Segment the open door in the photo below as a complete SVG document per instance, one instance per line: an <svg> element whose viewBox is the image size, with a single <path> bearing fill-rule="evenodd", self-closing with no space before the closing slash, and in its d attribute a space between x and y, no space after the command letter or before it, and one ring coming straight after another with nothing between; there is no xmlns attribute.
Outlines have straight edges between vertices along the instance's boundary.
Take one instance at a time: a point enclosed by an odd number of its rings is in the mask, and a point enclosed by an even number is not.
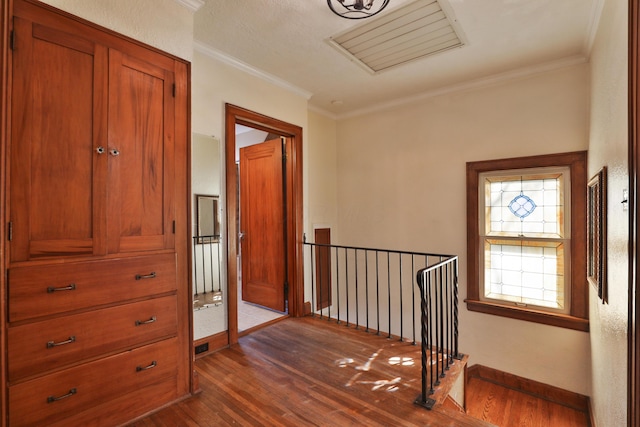
<svg viewBox="0 0 640 427"><path fill-rule="evenodd" d="M287 281L286 266L286 221L283 150L283 142L280 138L240 149L240 248L242 272L242 300L276 310L281 312L285 312L285 289Z"/></svg>

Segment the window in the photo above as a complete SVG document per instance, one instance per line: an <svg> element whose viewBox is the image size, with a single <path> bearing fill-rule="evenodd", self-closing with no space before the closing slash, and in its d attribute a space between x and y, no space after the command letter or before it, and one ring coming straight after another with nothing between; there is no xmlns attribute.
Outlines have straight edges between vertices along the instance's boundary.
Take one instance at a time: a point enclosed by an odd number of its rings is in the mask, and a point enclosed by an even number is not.
<svg viewBox="0 0 640 427"><path fill-rule="evenodd" d="M586 190L586 152L560 154L467 163L468 237L468 291L467 306L470 310L580 330L588 330L588 303L585 248L586 244L585 202Z"/></svg>

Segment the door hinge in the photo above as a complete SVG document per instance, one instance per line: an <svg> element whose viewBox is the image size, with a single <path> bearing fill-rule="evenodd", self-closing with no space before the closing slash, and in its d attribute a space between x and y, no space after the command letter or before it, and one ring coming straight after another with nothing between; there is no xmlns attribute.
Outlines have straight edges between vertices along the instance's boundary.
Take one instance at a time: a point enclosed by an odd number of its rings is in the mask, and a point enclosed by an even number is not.
<svg viewBox="0 0 640 427"><path fill-rule="evenodd" d="M12 30L10 33L9 44L10 42L10 48L12 51L16 49L16 38L15 31Z"/></svg>
<svg viewBox="0 0 640 427"><path fill-rule="evenodd" d="M12 222L9 222L8 224L8 228L7 232L8 236L8 241L12 241L12 233L13 229Z"/></svg>
<svg viewBox="0 0 640 427"><path fill-rule="evenodd" d="M289 287L289 286L288 282L285 282L284 285L284 289L285 299L288 299Z"/></svg>
<svg viewBox="0 0 640 427"><path fill-rule="evenodd" d="M175 99L176 95L176 86L175 82L172 86L172 95Z"/></svg>
<svg viewBox="0 0 640 427"><path fill-rule="evenodd" d="M176 232L176 221L174 220L172 224L172 231L174 235Z"/></svg>

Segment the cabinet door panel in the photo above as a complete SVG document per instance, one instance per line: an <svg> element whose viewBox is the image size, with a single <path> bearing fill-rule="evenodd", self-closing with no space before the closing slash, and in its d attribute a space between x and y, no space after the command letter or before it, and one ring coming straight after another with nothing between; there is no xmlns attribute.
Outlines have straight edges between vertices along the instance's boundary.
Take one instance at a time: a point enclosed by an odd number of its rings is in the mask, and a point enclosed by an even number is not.
<svg viewBox="0 0 640 427"><path fill-rule="evenodd" d="M12 118L10 215L13 228L11 251L11 261L23 261L36 258L94 254L105 251L96 240L97 230L104 226L104 216L94 215L105 202L104 192L96 190L104 185L107 157L100 158L95 149L104 138L100 133L106 118L106 74L100 71L106 63L106 49L79 38L16 17L15 26L17 45L13 55L13 113Z"/></svg>
<svg viewBox="0 0 640 427"><path fill-rule="evenodd" d="M174 99L173 95L174 73L114 50L110 52L109 120L109 148L110 152L108 201L109 205L109 252L126 252L150 250L174 247L173 225L174 207L172 184L174 177L173 159L174 153Z"/></svg>

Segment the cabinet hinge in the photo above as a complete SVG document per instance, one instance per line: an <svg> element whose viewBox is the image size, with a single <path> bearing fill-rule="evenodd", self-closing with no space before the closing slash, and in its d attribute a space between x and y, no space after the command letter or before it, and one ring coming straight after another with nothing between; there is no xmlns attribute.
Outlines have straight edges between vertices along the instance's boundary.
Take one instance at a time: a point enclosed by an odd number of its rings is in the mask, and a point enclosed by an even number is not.
<svg viewBox="0 0 640 427"><path fill-rule="evenodd" d="M8 225L7 235L8 237L8 241L11 241L12 239L12 231L13 227L12 226L12 222L9 222Z"/></svg>
<svg viewBox="0 0 640 427"><path fill-rule="evenodd" d="M10 33L9 40L10 48L12 51L16 49L16 36L15 31L12 30Z"/></svg>
<svg viewBox="0 0 640 427"><path fill-rule="evenodd" d="M176 86L175 82L172 86L172 94L175 99L176 96Z"/></svg>

